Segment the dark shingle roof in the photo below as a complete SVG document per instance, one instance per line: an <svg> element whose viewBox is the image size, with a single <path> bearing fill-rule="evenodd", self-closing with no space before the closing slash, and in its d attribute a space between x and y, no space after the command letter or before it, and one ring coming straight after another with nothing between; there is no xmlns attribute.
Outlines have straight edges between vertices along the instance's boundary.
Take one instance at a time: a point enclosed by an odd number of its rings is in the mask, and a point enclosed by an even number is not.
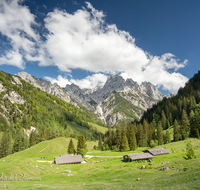
<svg viewBox="0 0 200 190"><path fill-rule="evenodd" d="M74 164L83 162L82 156L80 155L74 155L68 154L70 155L60 155L60 157L55 157L55 164Z"/></svg>
<svg viewBox="0 0 200 190"><path fill-rule="evenodd" d="M129 154L123 156L125 157L126 156L129 156L131 160L138 160L147 159L154 158L154 156L148 153L137 153L133 154Z"/></svg>
<svg viewBox="0 0 200 190"><path fill-rule="evenodd" d="M155 156L160 155L169 154L170 153L167 149L160 147L162 148L148 149L142 152L147 152Z"/></svg>

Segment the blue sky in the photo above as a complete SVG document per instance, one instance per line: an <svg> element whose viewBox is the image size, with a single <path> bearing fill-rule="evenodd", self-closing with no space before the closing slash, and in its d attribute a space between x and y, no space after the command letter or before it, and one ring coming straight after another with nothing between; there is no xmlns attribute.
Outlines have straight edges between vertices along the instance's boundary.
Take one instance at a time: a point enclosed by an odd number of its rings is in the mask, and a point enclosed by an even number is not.
<svg viewBox="0 0 200 190"><path fill-rule="evenodd" d="M165 94L177 92L180 86L184 86L185 82L195 74L199 70L200 48L200 25L199 21L200 15L200 1L168 0L169 1L151 0L133 1L111 0L98 0L84 1L80 0L74 1L70 0L66 1L62 0L53 1L45 0L34 0L28 1L16 0L10 1L0 0L0 64L1 70L13 74L23 71L27 72L33 76L56 82L63 87L67 84L74 83L80 86L81 88L92 87L105 82L108 75L113 74L118 74L125 78L131 78L139 83L147 80L155 85Z"/></svg>

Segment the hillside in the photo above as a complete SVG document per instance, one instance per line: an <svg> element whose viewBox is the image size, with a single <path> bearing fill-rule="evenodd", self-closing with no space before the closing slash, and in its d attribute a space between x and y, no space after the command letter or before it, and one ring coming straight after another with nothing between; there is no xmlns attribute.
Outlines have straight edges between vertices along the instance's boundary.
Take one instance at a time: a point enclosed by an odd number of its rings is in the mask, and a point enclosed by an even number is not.
<svg viewBox="0 0 200 190"><path fill-rule="evenodd" d="M150 109L147 110L144 114L141 120L142 123L146 119L149 123L153 122L156 126L161 120L163 129L167 129L170 126L174 125L175 121L176 120L180 126L179 128L179 132L180 134L179 139L184 139L188 137L188 136L195 137L199 137L200 127L199 122L200 124L200 104L199 106L200 100L200 71L198 71L198 73L193 76L185 85L185 87L179 89L179 90L177 95L170 98L165 98L156 105L155 105Z"/></svg>
<svg viewBox="0 0 200 190"><path fill-rule="evenodd" d="M44 140L47 140L62 136L68 137L71 136L75 137L79 134L85 134L86 139L97 139L99 135L98 129L100 127L93 127L93 125L102 124L102 122L90 111L86 107L82 106L82 110L69 103L34 86L15 75L11 75L0 71L0 100L1 104L0 111L0 132L4 133L1 139L3 139L0 150L0 157L5 156L11 153L23 150L34 144ZM35 140L31 145L29 136ZM32 130L32 136L30 128ZM5 146L5 149L1 148Z"/></svg>
<svg viewBox="0 0 200 190"><path fill-rule="evenodd" d="M95 143L90 141L88 145L89 149L88 154L90 157L85 158L90 162L83 164L59 165L58 166L45 161L52 161L55 157L65 153L70 139L61 137L48 141L44 141L25 150L8 156L4 158L0 159L0 172L2 173L0 187L2 189L73 189L144 189L194 189L199 189L200 173L199 162L200 164L200 140L190 139L165 145L164 147L170 151L170 154L155 157L151 165L147 162L122 162L123 155L133 153L140 152L146 148L140 148L135 151L122 152L104 151L99 151L91 150ZM184 159L186 145L189 141L195 149L196 159L188 160ZM4 179L8 178L12 179L16 177L17 181L4 181ZM21 180L24 174L26 179L36 179L34 180ZM64 170L71 170L71 177ZM163 167L168 167L168 170L162 171ZM139 169L145 164L146 169ZM40 157L45 157L44 159L40 159ZM136 180L140 177L140 181ZM76 143L75 139L72 140Z"/></svg>

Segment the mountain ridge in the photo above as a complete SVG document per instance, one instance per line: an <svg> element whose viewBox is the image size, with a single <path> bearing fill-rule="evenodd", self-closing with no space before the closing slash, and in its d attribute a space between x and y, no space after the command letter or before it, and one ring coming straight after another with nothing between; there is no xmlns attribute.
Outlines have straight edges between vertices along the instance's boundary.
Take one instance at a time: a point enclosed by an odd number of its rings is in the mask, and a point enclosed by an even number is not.
<svg viewBox="0 0 200 190"><path fill-rule="evenodd" d="M107 124L112 126L116 124L119 120L126 119L133 120L138 119L142 116L143 112L150 108L159 101L163 99L164 95L158 91L157 87L149 82L142 82L141 85L129 78L125 80L122 76L118 75L112 75L108 76L107 80L104 85L99 85L94 88L88 89L82 89L75 84L68 84L63 88L56 84L57 83L52 84L48 81L46 81L41 78L32 77L29 73L22 72L17 74L19 76L23 79L37 87L64 100L65 101L74 105L80 108L78 103L84 106L94 113ZM129 108L120 105L120 111L119 109L118 100L116 100L116 97L121 99L121 101L124 101ZM109 106L111 97L115 92L120 93L116 96L113 96L112 102L113 100L112 106ZM135 106L128 106L129 102ZM113 113L116 108L119 112ZM136 111L141 108L140 112ZM130 115L134 116L131 119Z"/></svg>

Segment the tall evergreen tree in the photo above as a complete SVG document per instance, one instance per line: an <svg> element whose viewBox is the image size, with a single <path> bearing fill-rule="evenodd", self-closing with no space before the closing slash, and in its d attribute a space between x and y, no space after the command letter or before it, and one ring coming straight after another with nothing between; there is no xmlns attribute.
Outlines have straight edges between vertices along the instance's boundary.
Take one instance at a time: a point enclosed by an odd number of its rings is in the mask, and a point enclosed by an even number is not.
<svg viewBox="0 0 200 190"><path fill-rule="evenodd" d="M163 143L163 129L160 121L157 128L157 135L158 145L162 145Z"/></svg>
<svg viewBox="0 0 200 190"><path fill-rule="evenodd" d="M0 152L0 158L5 157L9 154L9 148L8 135L7 131L5 132L4 132L1 140L1 144L0 147L1 145Z"/></svg>
<svg viewBox="0 0 200 190"><path fill-rule="evenodd" d="M162 109L162 121L161 119L163 129L166 129L166 117L164 111Z"/></svg>
<svg viewBox="0 0 200 190"><path fill-rule="evenodd" d="M125 130L122 130L121 138L120 151L127 151L129 149L128 142L126 135Z"/></svg>
<svg viewBox="0 0 200 190"><path fill-rule="evenodd" d="M30 147L36 144L36 131L32 130L30 136L29 141Z"/></svg>
<svg viewBox="0 0 200 190"><path fill-rule="evenodd" d="M145 145L144 146L145 139L144 141L145 137L144 129L141 123L138 125L138 136L137 140L138 138L138 143L140 147L144 147Z"/></svg>
<svg viewBox="0 0 200 190"><path fill-rule="evenodd" d="M132 127L130 131L129 136L130 137L129 140L130 141L129 144L130 150L136 150L137 146L135 133L133 127Z"/></svg>
<svg viewBox="0 0 200 190"><path fill-rule="evenodd" d="M80 150L83 149L87 149L87 147L85 139L83 135L79 135L78 139L77 148L77 154L80 154Z"/></svg>
<svg viewBox="0 0 200 190"><path fill-rule="evenodd" d="M196 111L194 116L190 119L190 128L191 126L190 136L199 138L200 128L200 113L199 115L198 111Z"/></svg>
<svg viewBox="0 0 200 190"><path fill-rule="evenodd" d="M149 126L148 122L144 119L143 124L143 129L144 133L143 138L143 146L144 148L147 144L148 140Z"/></svg>
<svg viewBox="0 0 200 190"><path fill-rule="evenodd" d="M71 139L68 146L68 153L70 154L74 154L75 150L73 140Z"/></svg>
<svg viewBox="0 0 200 190"><path fill-rule="evenodd" d="M13 152L17 152L25 149L26 146L25 141L23 130L20 128L18 129L16 134L17 134L14 140L13 148Z"/></svg>
<svg viewBox="0 0 200 190"><path fill-rule="evenodd" d="M183 108L182 115L182 116L181 120L182 118L180 130L181 135L181 139L183 140L187 138L189 135L190 130L188 117L186 112Z"/></svg>
<svg viewBox="0 0 200 190"><path fill-rule="evenodd" d="M168 130L167 129L166 134L167 143L170 143L171 141L170 134Z"/></svg>
<svg viewBox="0 0 200 190"><path fill-rule="evenodd" d="M175 142L179 140L180 136L178 124L177 120L175 118L173 132L174 140Z"/></svg>
<svg viewBox="0 0 200 190"><path fill-rule="evenodd" d="M99 150L102 150L102 139L100 134L99 137L99 141L98 146Z"/></svg>
<svg viewBox="0 0 200 190"><path fill-rule="evenodd" d="M121 131L122 130L118 129L116 131L116 146L119 150L120 149L121 139Z"/></svg>

